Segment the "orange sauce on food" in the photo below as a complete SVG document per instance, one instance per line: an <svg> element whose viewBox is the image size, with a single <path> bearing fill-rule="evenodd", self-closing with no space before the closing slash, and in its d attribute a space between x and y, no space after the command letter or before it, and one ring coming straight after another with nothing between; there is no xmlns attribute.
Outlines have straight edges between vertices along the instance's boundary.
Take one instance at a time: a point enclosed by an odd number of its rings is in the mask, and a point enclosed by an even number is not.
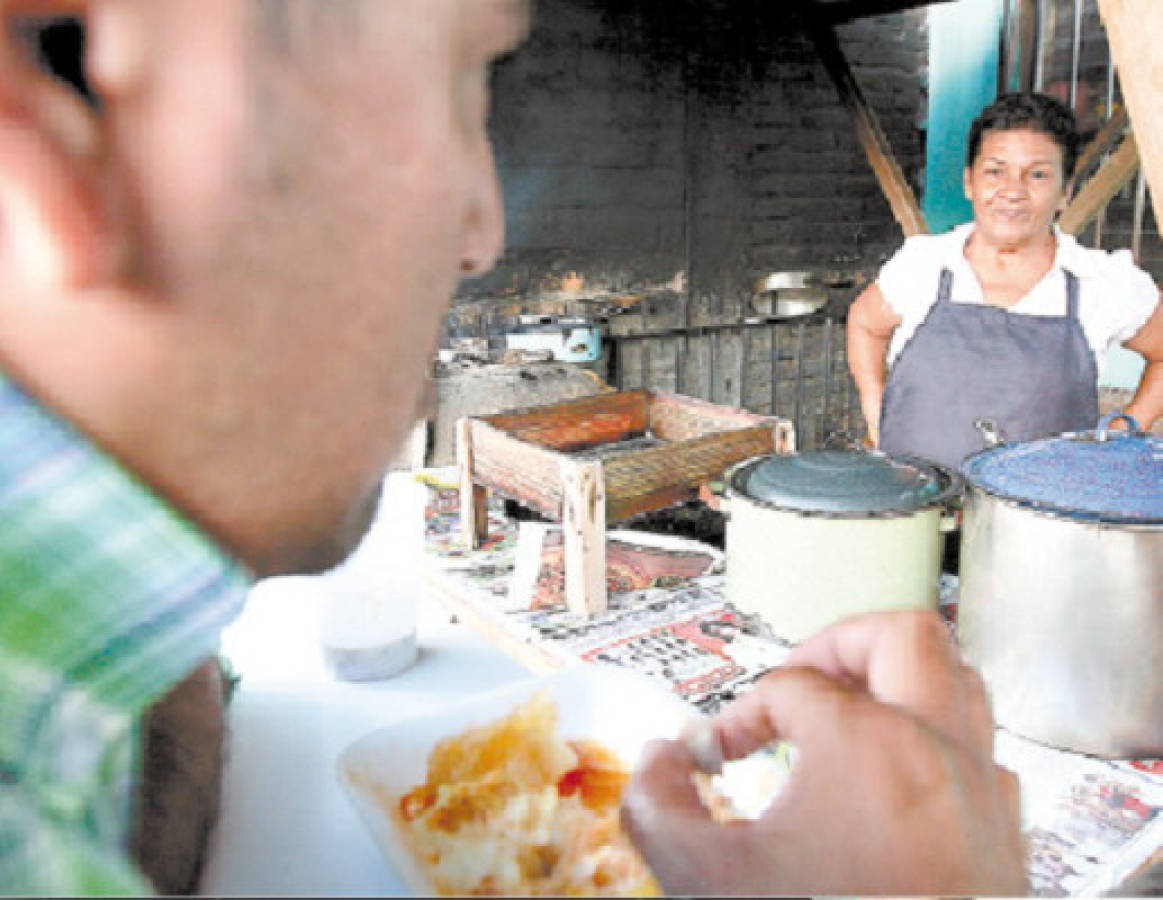
<svg viewBox="0 0 1163 900"><path fill-rule="evenodd" d="M584 804L591 809L600 810L619 804L623 787L628 779L628 773L624 771L620 759L600 743L586 740L571 740L567 742L577 755L579 763L558 780L557 789L560 796L570 796L577 793Z"/></svg>
<svg viewBox="0 0 1163 900"><path fill-rule="evenodd" d="M409 822L421 815L433 805L436 799L436 792L426 784L422 784L401 796L399 802L399 811L404 820Z"/></svg>

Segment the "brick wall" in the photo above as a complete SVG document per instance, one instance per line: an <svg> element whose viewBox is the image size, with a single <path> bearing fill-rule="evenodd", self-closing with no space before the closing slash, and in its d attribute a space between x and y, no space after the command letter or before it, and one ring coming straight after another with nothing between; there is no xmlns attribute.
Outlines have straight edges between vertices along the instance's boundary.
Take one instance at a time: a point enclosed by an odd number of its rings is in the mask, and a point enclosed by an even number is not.
<svg viewBox="0 0 1163 900"><path fill-rule="evenodd" d="M509 247L496 272L461 287L462 305L504 297L531 305L554 292L566 272L582 273L587 296L634 295L633 315L613 320L614 334L690 327L703 329L690 336L627 341L616 348L617 374L626 388L644 383L770 412L772 371L776 373L776 412L787 415L799 407L808 431L822 433L830 424L815 418L847 419L842 315L856 287L835 289L828 307L836 322L705 330L717 323L737 323L749 314L750 285L769 270L804 269L867 280L902 238L834 90L790 4L747 0L539 0L529 44L496 70L491 130L505 194ZM923 157L925 13L911 12L850 22L837 29L842 46L910 181L916 186ZM834 394L825 410L825 386Z"/></svg>

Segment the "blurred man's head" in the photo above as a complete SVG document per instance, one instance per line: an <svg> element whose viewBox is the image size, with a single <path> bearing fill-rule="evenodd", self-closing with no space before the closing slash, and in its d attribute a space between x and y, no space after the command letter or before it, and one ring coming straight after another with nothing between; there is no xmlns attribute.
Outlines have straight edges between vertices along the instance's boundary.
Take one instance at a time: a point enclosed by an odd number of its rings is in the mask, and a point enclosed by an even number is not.
<svg viewBox="0 0 1163 900"><path fill-rule="evenodd" d="M6 32L0 57L0 364L189 512L263 574L331 565L351 547L367 523L385 463L412 421L445 306L459 275L489 268L502 246L502 211L485 127L488 62L518 42L526 26L525 0L0 0ZM88 33L86 71L98 108L33 65L15 34L20 18L47 10L79 14Z"/></svg>

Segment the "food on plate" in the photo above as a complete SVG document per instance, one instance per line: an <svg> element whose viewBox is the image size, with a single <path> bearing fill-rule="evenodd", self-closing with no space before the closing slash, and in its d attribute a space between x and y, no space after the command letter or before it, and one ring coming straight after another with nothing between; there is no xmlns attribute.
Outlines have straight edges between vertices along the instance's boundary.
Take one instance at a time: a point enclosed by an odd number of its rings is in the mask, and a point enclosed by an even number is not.
<svg viewBox="0 0 1163 900"><path fill-rule="evenodd" d="M619 825L619 802L628 774L621 760L602 744L591 740L565 740L557 734L557 711L551 696L542 690L497 722L470 728L437 744L429 755L426 781L397 798L382 797L437 890L442 894L569 895L657 895L660 888Z"/></svg>

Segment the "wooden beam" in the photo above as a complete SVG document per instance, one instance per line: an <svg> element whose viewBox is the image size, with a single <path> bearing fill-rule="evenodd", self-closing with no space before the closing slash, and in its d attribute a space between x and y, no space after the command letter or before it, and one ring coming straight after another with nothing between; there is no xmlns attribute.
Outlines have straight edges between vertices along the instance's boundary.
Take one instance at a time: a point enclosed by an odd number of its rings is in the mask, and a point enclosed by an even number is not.
<svg viewBox="0 0 1163 900"><path fill-rule="evenodd" d="M1085 228L1134 175L1139 167L1140 159L1134 135L1128 135L1121 146L1075 196L1059 217L1058 224L1062 231L1071 234L1076 234Z"/></svg>
<svg viewBox="0 0 1163 900"><path fill-rule="evenodd" d="M845 58L832 28L818 20L810 20L806 26L824 66L835 85L841 101L851 114L858 138L896 219L906 237L928 232L928 227L915 196L892 152L890 145L874 113L863 94Z"/></svg>
<svg viewBox="0 0 1163 900"><path fill-rule="evenodd" d="M1137 142L1150 191L1157 221L1163 222L1163 55L1159 52L1163 44L1163 4L1156 0L1098 0L1098 6L1106 31L1113 61L1118 72L1123 95Z"/></svg>
<svg viewBox="0 0 1163 900"><path fill-rule="evenodd" d="M1123 137L1129 123L1125 107L1120 106L1102 128L1087 145L1077 160L1074 177L1076 182L1098 164L1100 157L1114 148Z"/></svg>

